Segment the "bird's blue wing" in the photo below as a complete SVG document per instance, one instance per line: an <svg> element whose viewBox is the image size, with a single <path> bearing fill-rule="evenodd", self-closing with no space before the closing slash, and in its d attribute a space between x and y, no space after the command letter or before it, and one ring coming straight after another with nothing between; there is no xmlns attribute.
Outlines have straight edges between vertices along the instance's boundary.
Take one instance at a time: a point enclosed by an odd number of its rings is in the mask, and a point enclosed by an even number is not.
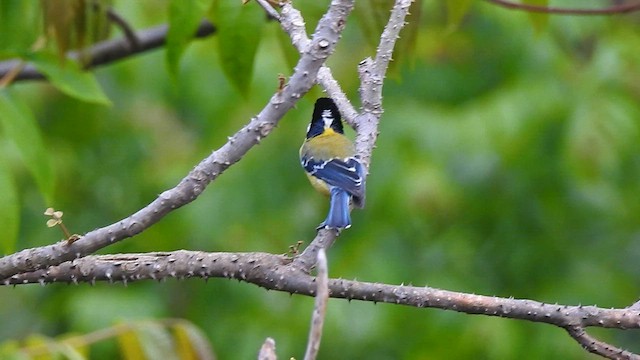
<svg viewBox="0 0 640 360"><path fill-rule="evenodd" d="M302 165L307 172L311 175L325 181L328 185L337 187L343 189L353 196L359 198L363 198L365 185L364 180L364 172L363 167L357 158L351 157L344 159L317 160L309 157L303 156L301 159Z"/></svg>

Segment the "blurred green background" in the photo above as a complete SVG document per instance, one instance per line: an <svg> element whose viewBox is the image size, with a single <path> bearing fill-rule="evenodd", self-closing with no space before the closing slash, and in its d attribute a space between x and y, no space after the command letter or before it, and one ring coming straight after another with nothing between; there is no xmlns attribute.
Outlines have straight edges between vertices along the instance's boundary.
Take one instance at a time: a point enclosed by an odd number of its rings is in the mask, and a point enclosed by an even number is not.
<svg viewBox="0 0 640 360"><path fill-rule="evenodd" d="M353 213L354 226L343 233L329 253L330 276L367 281L437 287L457 291L552 302L624 308L637 300L640 275L640 147L640 15L601 17L552 16L543 20L476 0L457 29L452 27L443 1L423 1L412 11L416 26L410 27L384 87L384 113L368 179L367 208ZM94 71L113 106L105 107L70 98L43 81L12 84L13 95L26 102L37 119L54 170L55 192L51 203L47 203L8 138L0 135L0 144L19 191L20 227L17 249L46 245L60 240L59 230L46 228L43 212L49 205L65 212L64 222L72 232L83 233L126 217L175 184L201 160L259 112L277 88L277 74L291 75L277 22L264 24L248 91L241 92L222 71L217 36L194 42L186 51L175 78L167 70L164 50L146 53ZM177 317L191 320L206 333L217 355L223 359L253 359L266 336L275 338L280 358L303 357L313 300L223 279L117 284L0 287L0 342L20 339L34 333L56 336L66 333L86 333L125 320ZM298 153L315 99L323 94L317 87L286 116L272 134L207 188L196 201L176 211L140 235L104 249L101 253L189 250L285 253L298 240L309 242L326 213L328 201L313 191L299 166ZM357 301L330 300L320 359L593 359L561 329L541 324ZM357 107L357 63L373 53L369 7L373 1L359 1L329 66ZM114 1L114 7L137 29L167 22L166 1ZM640 351L638 330L612 331L589 329L595 336L627 349ZM329 1L298 2L311 32ZM108 342L92 349L93 359L117 358L117 344ZM558 1L552 5L607 6L607 1Z"/></svg>

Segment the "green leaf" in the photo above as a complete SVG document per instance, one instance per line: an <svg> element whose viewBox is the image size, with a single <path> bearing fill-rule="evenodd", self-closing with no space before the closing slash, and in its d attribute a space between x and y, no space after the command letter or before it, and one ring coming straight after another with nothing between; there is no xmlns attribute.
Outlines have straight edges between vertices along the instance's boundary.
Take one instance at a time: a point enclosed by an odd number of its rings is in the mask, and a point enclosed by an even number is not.
<svg viewBox="0 0 640 360"><path fill-rule="evenodd" d="M63 356L64 359L69 360L83 360L88 358L83 355L80 351L72 346L64 342L56 342L57 353Z"/></svg>
<svg viewBox="0 0 640 360"><path fill-rule="evenodd" d="M2 0L0 3L0 52L13 51L21 51L31 46L35 41L38 35L39 29L35 25L41 20L38 18L39 12L39 3L34 1L12 0Z"/></svg>
<svg viewBox="0 0 640 360"><path fill-rule="evenodd" d="M22 349L19 342L16 340L9 340L0 344L0 358L10 360L28 360L32 359L28 355L21 351Z"/></svg>
<svg viewBox="0 0 640 360"><path fill-rule="evenodd" d="M291 40L287 33L279 29L276 32L276 37L287 65L292 69L293 69L299 60L300 54L296 48L292 45Z"/></svg>
<svg viewBox="0 0 640 360"><path fill-rule="evenodd" d="M39 127L33 115L25 104L19 102L17 98L11 96L5 91L0 91L0 123L6 137L15 144L20 154L25 165L29 170L34 178L37 185L48 203L53 200L54 178L49 155L44 144Z"/></svg>
<svg viewBox="0 0 640 360"><path fill-rule="evenodd" d="M261 36L263 26L266 20L265 14L260 7L252 3L243 6L239 0L216 0L214 4L214 21L218 30L218 51L220 55L221 65L226 75L243 96L248 96L248 90L252 76L254 60Z"/></svg>
<svg viewBox="0 0 640 360"><path fill-rule="evenodd" d="M392 0L366 0L361 2L362 6L355 7L355 10L359 24L365 36L365 39L372 48L375 49L380 41L380 36L384 28L388 21L389 17L394 1Z"/></svg>
<svg viewBox="0 0 640 360"><path fill-rule="evenodd" d="M77 63L73 61L66 61L62 64L59 59L53 55L48 53L41 52L39 53L33 53L26 56L28 60L32 61L35 67L44 74L53 85L66 94L72 97L88 102L96 103L104 105L111 105L110 101L104 93L101 88L95 77L92 73L83 71Z"/></svg>
<svg viewBox="0 0 640 360"><path fill-rule="evenodd" d="M446 0L447 12L447 21L449 30L454 30L458 28L461 22L469 11L472 1L473 0Z"/></svg>
<svg viewBox="0 0 640 360"><path fill-rule="evenodd" d="M607 92L594 100L577 106L570 120L570 129L567 140L567 156L569 164L577 176L583 180L594 181L621 176L625 171L623 164L624 154L633 149L640 131L637 124L638 113L635 103L624 97L618 97L614 92Z"/></svg>
<svg viewBox="0 0 640 360"><path fill-rule="evenodd" d="M169 27L166 46L167 46L166 59L169 70L172 75L177 75L180 59L189 43L194 39L194 35L201 21L205 17L210 0L172 0L169 4Z"/></svg>
<svg viewBox="0 0 640 360"><path fill-rule="evenodd" d="M9 254L15 251L15 245L17 241L18 235L20 217L19 204L16 186L9 170L5 163L5 159L0 157L0 194L2 194L2 201L0 201L0 227L3 233L3 239L0 251L5 254Z"/></svg>
<svg viewBox="0 0 640 360"><path fill-rule="evenodd" d="M540 13L528 12L529 19L533 25L535 30L539 32L547 26L548 22L549 15L544 13ZM548 0L522 0L523 4L540 6L544 7L548 7Z"/></svg>

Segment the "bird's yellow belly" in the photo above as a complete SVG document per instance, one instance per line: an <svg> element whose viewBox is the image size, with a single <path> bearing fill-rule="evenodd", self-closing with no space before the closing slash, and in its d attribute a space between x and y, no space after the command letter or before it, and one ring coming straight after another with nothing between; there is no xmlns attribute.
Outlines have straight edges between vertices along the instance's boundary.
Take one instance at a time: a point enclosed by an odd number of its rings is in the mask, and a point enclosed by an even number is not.
<svg viewBox="0 0 640 360"><path fill-rule="evenodd" d="M330 190L329 187L326 182L315 177L309 174L307 174L307 176L312 186L319 192L327 196L331 195L330 194Z"/></svg>

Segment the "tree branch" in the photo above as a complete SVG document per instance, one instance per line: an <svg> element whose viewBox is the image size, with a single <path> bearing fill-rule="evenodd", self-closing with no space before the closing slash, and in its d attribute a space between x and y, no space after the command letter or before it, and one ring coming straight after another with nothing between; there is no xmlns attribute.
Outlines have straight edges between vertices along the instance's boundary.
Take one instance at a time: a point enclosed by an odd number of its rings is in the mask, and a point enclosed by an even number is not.
<svg viewBox="0 0 640 360"><path fill-rule="evenodd" d="M120 28L129 44L131 47L136 48L140 46L138 36L135 31L126 20L117 13L113 8L110 7L106 9L106 14L109 20L115 24ZM207 24L206 20L202 24Z"/></svg>
<svg viewBox="0 0 640 360"><path fill-rule="evenodd" d="M175 187L162 193L158 198L134 214L115 223L88 233L80 239L70 244L66 241L43 247L23 250L17 253L0 258L0 278L5 278L15 274L41 269L90 254L100 249L123 239L135 236L161 219L170 212L195 200L204 190L209 183L213 181L229 167L238 161L254 146L270 133L284 115L315 83L319 69L333 51L343 29L346 18L353 8L353 0L333 0L327 12L319 22L312 40L301 57L288 84L274 95L264 109L246 125L230 138L228 142L201 162ZM335 21L341 22L343 26L335 26Z"/></svg>
<svg viewBox="0 0 640 360"><path fill-rule="evenodd" d="M87 50L79 51L69 51L68 58L76 60L84 53L90 59L89 63L85 65L85 69L89 69L112 63L119 60L141 53L161 47L165 44L168 27L167 25L161 25L149 29L138 32L135 36L137 44L133 47L130 38L131 34L120 39L103 41L95 44ZM44 75L37 70L33 65L27 64L15 77L14 81L25 80L41 80L45 79ZM215 33L216 29L214 25L207 21L202 21L194 36L197 38L203 38ZM13 69L20 65L21 60L16 59L0 62L0 79Z"/></svg>
<svg viewBox="0 0 640 360"><path fill-rule="evenodd" d="M393 7L390 18L383 32L376 54L375 61L370 58L366 59L359 64L359 71L361 82L360 95L363 106L363 112L357 115L352 124L357 132L355 145L357 154L361 159L368 174L371 155L377 139L379 122L382 115L382 90L383 82L392 54L396 41L399 37L399 33L405 25L405 20L410 6L413 0L397 0ZM294 261L294 264L302 269L310 269L315 262L319 248L330 248L340 233L334 229L320 229L316 237Z"/></svg>
<svg viewBox="0 0 640 360"><path fill-rule="evenodd" d="M621 14L633 12L640 10L640 3L621 4L613 5L609 7L598 9L568 8L552 7L537 5L520 3L516 3L506 0L484 0L493 4L510 9L536 13L571 15L606 15Z"/></svg>
<svg viewBox="0 0 640 360"><path fill-rule="evenodd" d="M307 352L309 358L315 357L319 344L327 297L389 303L424 308L433 308L545 323L564 328L572 338L590 352L613 359L640 359L637 355L602 342L584 332L587 326L623 329L640 328L640 312L636 305L621 309L607 309L590 306L551 305L531 300L493 297L455 292L427 287L399 286L327 278L325 262L319 260L318 279L308 274L317 259L323 259L324 249L331 246L339 234L337 230L323 229L301 255L293 259L280 255L261 253L210 253L187 251L161 253L85 256L103 247L140 233L170 212L195 200L206 187L272 131L282 117L317 81L338 104L346 120L357 131L356 148L368 170L378 133L378 126L382 113L382 85L398 36L413 0L397 0L382 35L375 57L363 60L359 65L360 89L363 111L358 115L324 63L333 50L353 5L353 0L333 0L328 11L320 21L312 39L307 38L302 15L287 2L279 14L265 1L257 0L282 26L300 52L301 57L287 85L273 96L263 110L225 144L200 163L177 185L134 214L116 223L90 232L74 243L65 241L49 246L26 250L0 259L0 285L64 282L72 283L104 281L124 283L147 279L224 277L241 280L268 289L317 297ZM163 45L166 37L166 25L136 35L140 43L137 47L126 39L99 43L90 49L92 62L86 67L94 67ZM552 8L510 3L505 0L486 0L499 5L529 11L559 13L579 12L583 15L595 15L589 10ZM16 71L18 80L41 79L42 75L29 65L17 72L18 60L0 62L0 78L11 71ZM616 13L640 10L640 4L615 5ZM216 30L211 24L203 22L197 36L207 36ZM275 344L267 338L264 358L275 357ZM76 51L68 55L73 58L79 56ZM613 7L596 11L612 11Z"/></svg>
<svg viewBox="0 0 640 360"><path fill-rule="evenodd" d="M640 356L625 350L613 346L598 340L588 335L582 326L569 326L564 329L569 333L569 335L573 338L586 350L592 353L611 359L618 359L639 360Z"/></svg>
<svg viewBox="0 0 640 360"><path fill-rule="evenodd" d="M295 47L301 55L304 52L310 41L306 33L304 19L299 11L292 6L291 2L286 2L282 7L280 15L267 0L256 0L265 10L270 16L279 21L284 32L288 34L294 47ZM355 128L354 120L357 115L357 112L348 99L338 83L334 78L329 67L323 65L319 71L317 81L327 93L336 103L343 117L348 124Z"/></svg>
<svg viewBox="0 0 640 360"><path fill-rule="evenodd" d="M317 263L316 293L314 310L313 312L307 347L304 360L315 360L319 351L324 321L326 314L326 308L329 297L328 280L329 282L327 260L325 250L321 249L318 254Z"/></svg>
<svg viewBox="0 0 640 360"><path fill-rule="evenodd" d="M172 252L162 252L135 254L91 255L44 269L0 279L1 285L19 285L33 283L45 284L58 282L71 283L120 282L125 283L151 279L160 281L169 278L222 278L235 279L260 286L266 289L311 296L316 296L318 289L317 278L291 266L292 259L283 255L263 253L212 253L195 251L179 250ZM594 327L624 329L640 329L640 311L631 308L613 309L579 305L575 306L542 303L534 300L505 298L455 292L429 287L394 285L337 279L330 279L328 285L330 298L337 298L404 305L421 308L436 308L470 314L478 314L545 323L565 328L571 333L577 334L575 327Z"/></svg>
<svg viewBox="0 0 640 360"><path fill-rule="evenodd" d="M256 0L260 4L270 16L279 21L284 32L288 34L294 47L302 54L303 54L310 41L306 33L304 19L299 11L293 7L290 2L283 4L280 15L267 0ZM331 70L324 64L318 72L317 82L322 86L329 95L336 103L345 120L355 129L356 127L355 119L358 115L339 85L332 75ZM328 249L332 245L339 234L338 230L332 229L320 229L314 240L305 249L302 254L294 260L294 265L304 271L309 272L316 262L319 249ZM334 19L335 26L344 26L345 19Z"/></svg>

